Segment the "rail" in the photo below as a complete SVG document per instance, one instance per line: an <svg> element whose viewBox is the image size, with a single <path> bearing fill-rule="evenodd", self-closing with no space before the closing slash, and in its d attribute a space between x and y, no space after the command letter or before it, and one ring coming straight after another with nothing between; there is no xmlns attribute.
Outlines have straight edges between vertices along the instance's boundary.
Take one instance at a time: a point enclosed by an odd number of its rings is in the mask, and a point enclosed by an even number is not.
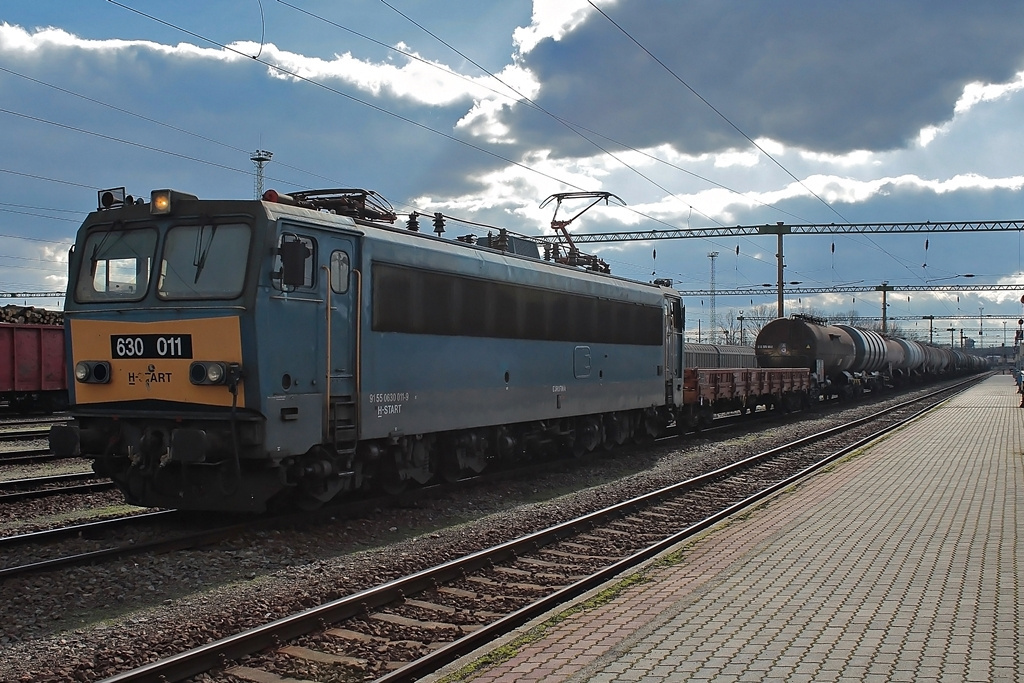
<svg viewBox="0 0 1024 683"><path fill-rule="evenodd" d="M324 629L326 625L366 615L378 608L408 601L408 597L463 578L472 573L488 570L604 524L613 525L628 515L669 518L675 514L645 510L652 505L668 505L670 510L683 507L672 499L707 487L748 485L743 475L795 449L815 444L900 411L907 411L928 398L937 399L935 404L906 416L821 458L814 447L802 456L811 464L794 463L794 471L689 525L610 563L571 584L552 588L549 593L521 608L485 624L456 629L469 632L458 639L380 678L379 683L414 680L558 605L651 558L674 545L788 487L812 473L938 405L941 396L980 380L976 378L886 409L847 424L814 434L702 475L525 536L354 594L106 679L103 683L124 683L142 681L178 681L224 665L227 660L235 660L269 648L280 648L282 643Z"/></svg>

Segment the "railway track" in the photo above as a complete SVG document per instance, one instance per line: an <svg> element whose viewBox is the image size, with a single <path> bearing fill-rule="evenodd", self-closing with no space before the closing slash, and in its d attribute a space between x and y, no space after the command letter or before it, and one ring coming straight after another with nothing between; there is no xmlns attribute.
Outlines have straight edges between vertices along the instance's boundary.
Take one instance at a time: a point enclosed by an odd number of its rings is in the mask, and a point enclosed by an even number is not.
<svg viewBox="0 0 1024 683"><path fill-rule="evenodd" d="M0 481L0 504L7 504L20 501L56 495L65 495L77 493L90 493L114 488L114 484L106 479L102 479L92 472L82 472Z"/></svg>
<svg viewBox="0 0 1024 683"><path fill-rule="evenodd" d="M204 546L234 537L254 526L252 521L223 525L199 524L200 528L189 531L181 531L181 520L189 516L174 510L157 510L76 525L0 538L0 553L12 563L0 569L0 580L13 577L110 560L147 552L162 553ZM70 543L61 549L65 554L43 559L37 554L47 543ZM19 557L18 550L27 545L30 549ZM110 533L120 533L122 538L108 539ZM66 549L72 545L79 546L74 552Z"/></svg>
<svg viewBox="0 0 1024 683"><path fill-rule="evenodd" d="M0 452L0 466L12 465L10 466L21 465L34 464L53 461L63 459L52 454L49 448L32 448L13 451Z"/></svg>
<svg viewBox="0 0 1024 683"><path fill-rule="evenodd" d="M29 416L14 414L6 414L0 408L0 429L11 428L16 428L34 425L44 425L61 424L66 423L68 416L66 412L47 415L39 415Z"/></svg>
<svg viewBox="0 0 1024 683"><path fill-rule="evenodd" d="M0 537L0 556L7 560L0 567L0 579L45 572L63 568L107 562L142 553L165 553L210 545L243 534L247 531L276 524L275 520L287 520L289 516L259 519L249 523L225 526L225 531L204 528L191 534L175 527L173 519L160 520L167 532L162 535L142 531L147 541L141 542L130 532L133 526L147 523L173 511L160 511L154 513L136 514ZM115 489L113 483L90 472L0 481L0 505L53 496L90 493ZM398 496L357 500L332 506L315 513L299 513L294 523L310 524L319 516L357 516L367 509L398 504L411 504L435 495L445 495L459 489L481 485L509 476L509 472L495 471L438 487L428 487L405 492ZM520 477L535 476L570 463L561 460L520 467L513 474ZM748 422L754 416L723 418L715 427L704 429L705 434L724 432ZM62 541L67 544L55 553L31 546L51 546ZM757 413L763 419L771 414ZM121 538L110 536L120 533Z"/></svg>
<svg viewBox="0 0 1024 683"><path fill-rule="evenodd" d="M0 442L33 439L46 439L49 433L49 428L43 429L22 429L0 430Z"/></svg>
<svg viewBox="0 0 1024 683"><path fill-rule="evenodd" d="M785 488L943 401L965 383L894 406L856 421L815 434L686 481L356 593L106 679L107 683L160 680L176 681L207 672L216 677L256 682L282 679L275 676L307 680L375 680L390 683L417 679L521 624L643 562L699 532Z"/></svg>

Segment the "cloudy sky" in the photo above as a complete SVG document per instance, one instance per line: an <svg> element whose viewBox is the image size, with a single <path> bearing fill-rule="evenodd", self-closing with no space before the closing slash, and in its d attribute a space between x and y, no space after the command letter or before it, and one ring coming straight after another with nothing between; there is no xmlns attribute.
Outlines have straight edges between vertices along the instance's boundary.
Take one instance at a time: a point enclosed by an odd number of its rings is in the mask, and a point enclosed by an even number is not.
<svg viewBox="0 0 1024 683"><path fill-rule="evenodd" d="M273 151L264 186L284 191L322 187L365 187L387 197L399 212L436 212L529 234L549 234L553 207L538 208L551 193L586 190L611 191L627 205L595 208L572 225L575 232L717 227L732 225L995 220L1023 220L1024 3L944 0L831 2L702 0L505 0L496 3L443 0L51 0L0 4L0 292L64 290L66 253L78 224L96 204L96 190L124 185L133 195L168 186L210 199L254 196L253 150ZM786 278L805 287L1024 283L1021 234L1012 232L793 236L786 239ZM716 298L720 319L776 302L761 284L776 282L775 238L753 236L589 245L621 276L642 280L668 276L683 290L708 290L714 250L717 289L750 288L750 296ZM935 315L936 342L947 338L951 325L976 337L983 311L987 343L1001 342L1005 315L1011 341L1024 288L1008 292L891 293L889 311L906 329L928 332L920 316ZM792 296L786 309L881 315L878 292ZM710 323L710 297L686 297L689 323ZM558 218L576 213L565 204Z"/></svg>

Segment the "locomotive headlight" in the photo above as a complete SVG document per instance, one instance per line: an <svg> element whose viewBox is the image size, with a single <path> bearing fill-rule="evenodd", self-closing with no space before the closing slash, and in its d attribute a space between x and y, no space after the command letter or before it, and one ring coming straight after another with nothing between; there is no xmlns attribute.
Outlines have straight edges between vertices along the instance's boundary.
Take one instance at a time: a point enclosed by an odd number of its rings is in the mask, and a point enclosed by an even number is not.
<svg viewBox="0 0 1024 683"><path fill-rule="evenodd" d="M236 383L241 375L240 366L236 363L228 363L217 361L195 361L190 365L189 374L190 383L198 385L218 385Z"/></svg>
<svg viewBox="0 0 1024 683"><path fill-rule="evenodd" d="M111 376L111 372L110 363L106 361L79 361L75 366L74 372L76 380L82 383L93 383L102 384L109 383Z"/></svg>
<svg viewBox="0 0 1024 683"><path fill-rule="evenodd" d="M207 367L207 379L210 383L218 384L224 379L224 368L222 365L214 363Z"/></svg>
<svg viewBox="0 0 1024 683"><path fill-rule="evenodd" d="M78 362L75 367L75 376L78 382L86 382L89 378L91 374L91 370L88 364L84 362Z"/></svg>
<svg viewBox="0 0 1024 683"><path fill-rule="evenodd" d="M171 207L171 190L154 190L151 194L151 214L165 214L170 213Z"/></svg>
<svg viewBox="0 0 1024 683"><path fill-rule="evenodd" d="M167 189L151 191L150 214L170 214L175 207L175 204L185 201L196 201L198 198L194 195Z"/></svg>

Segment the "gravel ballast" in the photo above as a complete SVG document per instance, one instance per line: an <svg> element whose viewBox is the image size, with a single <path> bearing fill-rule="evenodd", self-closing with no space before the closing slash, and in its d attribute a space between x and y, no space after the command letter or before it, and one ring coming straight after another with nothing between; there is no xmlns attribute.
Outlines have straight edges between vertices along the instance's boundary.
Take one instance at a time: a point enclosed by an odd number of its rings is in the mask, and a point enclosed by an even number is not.
<svg viewBox="0 0 1024 683"><path fill-rule="evenodd" d="M762 422L726 440L712 442L695 436L627 449L586 462L574 461L534 479L483 484L409 505L372 510L363 517L311 523L308 528L253 532L236 542L164 555L142 554L114 563L49 572L39 576L13 578L0 583L5 618L0 624L0 680L32 682L96 680L336 598L676 482L796 438L872 412L910 396L906 394L784 423Z"/></svg>

